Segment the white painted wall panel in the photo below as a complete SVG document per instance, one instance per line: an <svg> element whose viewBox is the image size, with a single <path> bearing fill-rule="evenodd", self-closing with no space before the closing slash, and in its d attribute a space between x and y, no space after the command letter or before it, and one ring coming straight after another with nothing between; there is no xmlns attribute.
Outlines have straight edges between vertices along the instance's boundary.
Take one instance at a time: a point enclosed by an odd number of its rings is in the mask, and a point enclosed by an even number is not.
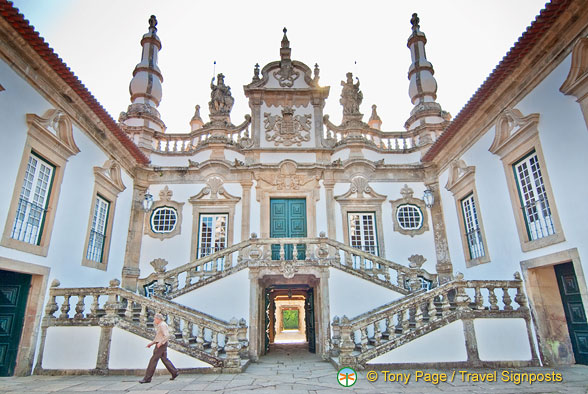
<svg viewBox="0 0 588 394"><path fill-rule="evenodd" d="M112 333L112 338L109 362L109 369L141 369L146 368L153 353L154 347L148 348L146 347L149 342L149 340L128 332L114 326ZM167 356L176 368L205 368L212 366L209 364L169 348L168 347ZM158 362L157 369L166 369L162 362Z"/></svg>
<svg viewBox="0 0 588 394"><path fill-rule="evenodd" d="M531 360L531 352L527 333L526 324L524 319L474 319L474 325L478 347L479 357L483 361L522 360Z"/></svg>
<svg viewBox="0 0 588 394"><path fill-rule="evenodd" d="M467 354L465 344L465 337L463 331L463 322L457 321L423 336L369 361L367 364L388 363L450 362L467 361Z"/></svg>
<svg viewBox="0 0 588 394"><path fill-rule="evenodd" d="M43 356L42 367L46 369L95 369L97 357L100 334L101 327L48 327Z"/></svg>

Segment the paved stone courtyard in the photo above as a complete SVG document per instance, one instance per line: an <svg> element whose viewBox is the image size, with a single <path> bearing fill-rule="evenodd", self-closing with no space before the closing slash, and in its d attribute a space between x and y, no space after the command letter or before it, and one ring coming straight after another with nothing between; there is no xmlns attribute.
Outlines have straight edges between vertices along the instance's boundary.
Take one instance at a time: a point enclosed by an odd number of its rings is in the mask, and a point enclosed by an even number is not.
<svg viewBox="0 0 588 394"><path fill-rule="evenodd" d="M323 361L316 355L308 353L304 345L281 345L255 363L250 365L244 374L182 374L174 381L170 381L168 374L156 375L150 384L139 384L140 376L37 376L0 378L0 393L44 393L65 392L72 393L91 392L115 394L122 393L148 393L152 394L183 393L239 393L244 392L267 393L319 393L324 394L334 392L363 393L393 393L397 392L420 393L454 392L465 393L580 393L587 394L588 390L588 366L574 366L556 369L563 377L563 383L525 383L517 384L500 382L500 370L498 374L499 382L477 383L461 382L459 371L453 383L440 383L436 385L421 380L414 382L415 370L391 371L395 373L410 373L412 378L407 385L396 382L385 382L381 372L377 381L371 382L366 379L366 371L360 371L356 384L348 388L341 387L337 381L337 372L331 364ZM524 368L515 372L542 373L551 373L553 369L541 368ZM453 369L436 371L428 370L423 372L444 372L450 375ZM487 373L493 370L472 370L467 371L474 373Z"/></svg>

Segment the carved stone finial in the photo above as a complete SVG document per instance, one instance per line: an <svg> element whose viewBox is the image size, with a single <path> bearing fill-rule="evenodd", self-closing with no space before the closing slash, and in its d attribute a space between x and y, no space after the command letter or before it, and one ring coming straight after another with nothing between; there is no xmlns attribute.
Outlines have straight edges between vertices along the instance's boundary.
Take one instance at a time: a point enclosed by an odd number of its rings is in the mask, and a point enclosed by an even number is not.
<svg viewBox="0 0 588 394"><path fill-rule="evenodd" d="M521 281L522 280L520 272L516 271L513 276L514 276L514 279L518 281Z"/></svg>
<svg viewBox="0 0 588 394"><path fill-rule="evenodd" d="M258 63L256 63L254 67L254 72L253 81L259 81L260 79L260 75L259 77L260 71L260 67Z"/></svg>
<svg viewBox="0 0 588 394"><path fill-rule="evenodd" d="M373 104L372 107L372 112L370 117L370 121L374 120L377 121L381 121L381 120L377 113L377 105Z"/></svg>
<svg viewBox="0 0 588 394"><path fill-rule="evenodd" d="M59 287L60 285L60 281L58 279L54 279L51 283L50 287L55 288L55 287Z"/></svg>
<svg viewBox="0 0 588 394"><path fill-rule="evenodd" d="M319 238L326 238L326 233L323 231L322 230L319 234Z"/></svg>
<svg viewBox="0 0 588 394"><path fill-rule="evenodd" d="M464 274L459 272L455 275L455 279L457 280L461 280L460 281L464 279Z"/></svg>
<svg viewBox="0 0 588 394"><path fill-rule="evenodd" d="M414 193L413 189L411 189L406 183L402 189L401 188L400 194L401 194L403 198L407 199L408 198L412 198Z"/></svg>
<svg viewBox="0 0 588 394"><path fill-rule="evenodd" d="M410 21L412 25L412 30L416 32L417 31L419 31L420 26L419 24L420 20L417 14L418 13L413 13Z"/></svg>
<svg viewBox="0 0 588 394"><path fill-rule="evenodd" d="M353 75L350 71L346 75L346 81L341 81L341 86L343 86L341 96L340 103L343 107L343 115L361 115L359 108L361 104L363 99L363 95L359 87L360 85L359 79L356 77L357 82L354 85L353 80Z"/></svg>
<svg viewBox="0 0 588 394"><path fill-rule="evenodd" d="M157 23L158 23L155 15L151 15L148 22L149 22L149 30L153 32L157 32Z"/></svg>
<svg viewBox="0 0 588 394"><path fill-rule="evenodd" d="M165 201L170 201L172 196L173 196L173 192L171 191L167 185L159 192L160 200Z"/></svg>
<svg viewBox="0 0 588 394"><path fill-rule="evenodd" d="M315 63L314 68L314 80L317 84L318 83L320 76L319 78L320 71L318 63Z"/></svg>
<svg viewBox="0 0 588 394"><path fill-rule="evenodd" d="M254 240L258 238L258 237L257 233L253 232L250 235L250 239Z"/></svg>
<svg viewBox="0 0 588 394"><path fill-rule="evenodd" d="M200 105L196 105L195 108L195 110L194 115L192 119L194 120L195 119L201 119L200 112Z"/></svg>
<svg viewBox="0 0 588 394"><path fill-rule="evenodd" d="M120 280L119 280L115 278L115 279L110 280L109 282L109 286L112 287L118 287L120 284L121 283Z"/></svg>
<svg viewBox="0 0 588 394"><path fill-rule="evenodd" d="M165 259L159 258L150 262L156 273L163 273L166 271L166 267L168 263Z"/></svg>

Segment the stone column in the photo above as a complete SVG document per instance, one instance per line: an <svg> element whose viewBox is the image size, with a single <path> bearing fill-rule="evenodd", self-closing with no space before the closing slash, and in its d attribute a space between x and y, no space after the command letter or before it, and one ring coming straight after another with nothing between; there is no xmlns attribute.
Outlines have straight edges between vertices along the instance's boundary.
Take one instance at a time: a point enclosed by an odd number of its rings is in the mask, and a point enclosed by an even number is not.
<svg viewBox="0 0 588 394"><path fill-rule="evenodd" d="M261 350L262 343L260 342L262 330L260 327L260 311L262 308L263 302L258 279L258 271L253 269L249 269L250 289L250 307L249 330L249 351L250 359L254 361L258 361Z"/></svg>
<svg viewBox="0 0 588 394"><path fill-rule="evenodd" d="M96 370L97 370L105 374L108 369L110 352L112 333L113 326L109 324L101 326L101 331L100 335L98 352L96 366Z"/></svg>
<svg viewBox="0 0 588 394"><path fill-rule="evenodd" d="M325 192L327 215L327 228L328 238L335 240L337 239L336 237L335 212L334 187L335 183L332 173L325 173L323 183L325 188Z"/></svg>
<svg viewBox="0 0 588 394"><path fill-rule="evenodd" d="M472 319L462 319L464 332L465 341L467 356L467 361L469 366L480 366L480 360L477 345L477 341L473 321Z"/></svg>
<svg viewBox="0 0 588 394"><path fill-rule="evenodd" d="M433 208L430 208L433 228L435 246L437 262L436 266L436 270L439 276L439 280L440 284L446 283L453 278L453 270L448 247L442 203L439 191L439 185L437 181L425 183L425 185L433 192L434 200Z"/></svg>
<svg viewBox="0 0 588 394"><path fill-rule="evenodd" d="M145 216L142 204L147 187L135 182L133 191L131 212L125 254L124 263L122 271L122 287L131 291L136 291L137 287L137 280L140 274L139 266L141 246Z"/></svg>
<svg viewBox="0 0 588 394"><path fill-rule="evenodd" d="M249 180L241 182L242 190L242 206L241 235L241 241L249 239L250 235L250 224L251 202L251 188L253 184L250 179Z"/></svg>
<svg viewBox="0 0 588 394"><path fill-rule="evenodd" d="M320 277L319 288L320 303L319 305L320 321L321 323L319 327L320 331L318 336L321 340L319 341L318 352L324 360L330 360L330 340L331 336L330 327L330 311L329 307L330 303L329 298L329 277L330 273L328 267L323 270Z"/></svg>

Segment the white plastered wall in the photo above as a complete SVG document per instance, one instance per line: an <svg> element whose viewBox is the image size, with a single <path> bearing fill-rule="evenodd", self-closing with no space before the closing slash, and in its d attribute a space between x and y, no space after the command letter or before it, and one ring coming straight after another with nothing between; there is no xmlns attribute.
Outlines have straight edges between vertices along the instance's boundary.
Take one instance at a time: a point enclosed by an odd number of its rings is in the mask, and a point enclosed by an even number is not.
<svg viewBox="0 0 588 394"><path fill-rule="evenodd" d="M528 252L522 252L502 163L499 156L492 154L488 150L494 138L496 128L492 127L461 157L467 165L476 167L476 185L479 202L479 211L482 218L491 262L466 269L459 230L455 201L451 193L444 188L448 178L446 169L439 178L449 247L454 270L464 272L467 278L510 279L515 271L521 271L520 262L526 260L577 247L584 271L588 270L588 241L585 236L585 231L588 208L584 197L588 192L588 183L582 181L588 168L588 157L585 153L585 148L588 144L588 131L579 105L574 97L564 95L558 90L568 74L570 64L570 55L558 67L521 101L514 106L525 115L540 113L538 128L541 145L555 201L550 203L556 204L566 241Z"/></svg>
<svg viewBox="0 0 588 394"><path fill-rule="evenodd" d="M109 369L142 369L146 368L153 353L154 347L148 348L145 346L150 342L146 339L118 328L114 327L112 331L112 337L109 361ZM168 359L173 363L176 368L207 368L212 366L209 364L181 353L168 347L167 354ZM165 369L164 363L159 362L156 369Z"/></svg>
<svg viewBox="0 0 588 394"><path fill-rule="evenodd" d="M95 369L96 365L101 327L48 327L43 355L42 367L45 369L76 369L80 370L87 369Z"/></svg>
<svg viewBox="0 0 588 394"><path fill-rule="evenodd" d="M526 361L531 360L531 350L529 342L525 319L506 319L475 319L473 320L475 330L479 356L480 360L487 361L521 360Z"/></svg>

